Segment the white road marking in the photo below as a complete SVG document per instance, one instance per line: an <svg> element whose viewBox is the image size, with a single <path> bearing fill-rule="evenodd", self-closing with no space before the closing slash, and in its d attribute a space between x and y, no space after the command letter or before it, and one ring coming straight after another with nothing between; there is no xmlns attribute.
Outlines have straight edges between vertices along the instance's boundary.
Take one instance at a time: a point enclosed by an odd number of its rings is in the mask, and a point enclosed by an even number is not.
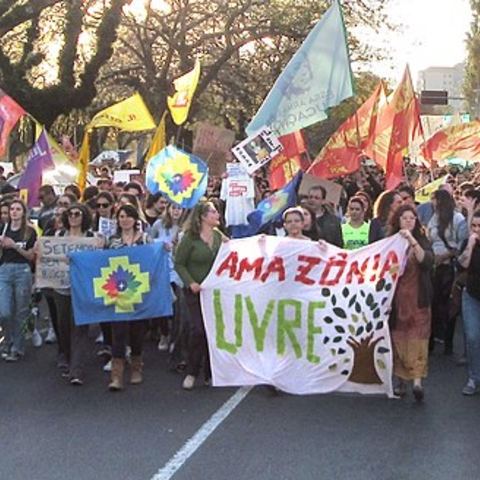
<svg viewBox="0 0 480 480"><path fill-rule="evenodd" d="M249 393L252 387L240 387L237 392L224 403L200 428L164 466L153 476L151 480L169 480L185 463L207 439L215 430L231 413Z"/></svg>

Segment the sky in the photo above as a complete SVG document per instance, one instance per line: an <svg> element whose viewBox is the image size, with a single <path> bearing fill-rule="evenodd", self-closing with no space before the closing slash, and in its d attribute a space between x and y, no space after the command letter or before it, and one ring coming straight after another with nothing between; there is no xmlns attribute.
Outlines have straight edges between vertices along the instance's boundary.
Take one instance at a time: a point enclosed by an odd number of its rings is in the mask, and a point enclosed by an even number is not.
<svg viewBox="0 0 480 480"><path fill-rule="evenodd" d="M431 66L452 66L466 59L465 37L470 28L472 15L468 0L392 0L388 12L391 19L403 25L402 32L371 36L372 43L388 49L393 58L393 62L384 62L373 65L372 70L383 77L399 81L402 75L406 63L409 63L414 85L416 84L418 71L425 69Z"/></svg>

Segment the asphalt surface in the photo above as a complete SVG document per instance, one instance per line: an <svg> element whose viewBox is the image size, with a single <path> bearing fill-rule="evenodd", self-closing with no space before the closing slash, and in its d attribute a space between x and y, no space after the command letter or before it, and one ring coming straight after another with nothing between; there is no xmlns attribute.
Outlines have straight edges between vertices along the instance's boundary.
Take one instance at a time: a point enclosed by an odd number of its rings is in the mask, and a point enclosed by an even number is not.
<svg viewBox="0 0 480 480"><path fill-rule="evenodd" d="M264 387L255 387L236 408L181 466L173 478L177 480L206 479L383 479L474 479L480 477L480 395L465 397L460 393L465 379L465 367L456 366L452 357L446 357L438 351L431 356L429 379L425 382L426 398L422 405L415 403L411 395L397 401L380 396L315 395L311 396L274 395ZM144 384L137 386L127 385L123 392L113 393L107 391L108 377L102 370L92 338L92 348L88 360L86 382L82 387L72 387L59 374L55 367L55 345L45 345L38 349L28 347L25 358L13 365L0 361L0 479L78 480L151 479L197 431L238 389L232 388L211 388L200 386L188 393L181 388L182 376L167 367L167 354L158 352L153 342L146 342Z"/></svg>

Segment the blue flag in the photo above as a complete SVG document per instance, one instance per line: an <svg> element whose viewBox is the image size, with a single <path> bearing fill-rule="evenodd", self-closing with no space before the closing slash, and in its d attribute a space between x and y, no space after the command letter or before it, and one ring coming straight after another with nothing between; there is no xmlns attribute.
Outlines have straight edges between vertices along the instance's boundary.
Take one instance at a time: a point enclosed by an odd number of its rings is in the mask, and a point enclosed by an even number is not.
<svg viewBox="0 0 480 480"><path fill-rule="evenodd" d="M285 135L302 129L327 118L326 110L330 107L337 105L343 100L353 95L353 83L344 24L339 0L334 0L332 5L310 33L280 75L258 111L245 130L249 136L267 125L279 136Z"/></svg>
<svg viewBox="0 0 480 480"><path fill-rule="evenodd" d="M233 238L241 238L257 234L265 226L280 219L284 211L288 208L297 204L297 191L303 175L302 171L299 171L287 185L270 196L260 202L255 210L249 214L247 218L249 226L241 226L237 229L233 229Z"/></svg>
<svg viewBox="0 0 480 480"><path fill-rule="evenodd" d="M81 325L105 321L130 321L172 315L172 298L169 273L168 253L160 242L146 245L116 249L73 253L69 255L73 310L76 325Z"/></svg>
<svg viewBox="0 0 480 480"><path fill-rule="evenodd" d="M197 204L199 200L203 197L206 191L208 180L208 168L206 163L199 158L173 146L169 145L151 158L147 166L146 175L146 186L150 193L154 194L159 192L170 201L183 208L191 208Z"/></svg>

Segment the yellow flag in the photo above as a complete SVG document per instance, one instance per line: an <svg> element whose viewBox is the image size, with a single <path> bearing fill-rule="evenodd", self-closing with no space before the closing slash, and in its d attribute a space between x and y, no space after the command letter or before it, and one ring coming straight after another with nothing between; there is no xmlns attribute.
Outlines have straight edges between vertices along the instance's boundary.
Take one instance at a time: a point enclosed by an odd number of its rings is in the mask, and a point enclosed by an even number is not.
<svg viewBox="0 0 480 480"><path fill-rule="evenodd" d="M174 121L177 125L181 125L186 121L192 101L200 76L200 62L197 58L194 68L190 71L179 77L172 82L175 88L175 93L172 97L168 97L167 101L170 112Z"/></svg>
<svg viewBox="0 0 480 480"><path fill-rule="evenodd" d="M90 134L91 132L87 129L85 132L78 158L78 173L77 182L78 186L82 192L85 190L88 168L90 153L89 147L90 141Z"/></svg>
<svg viewBox="0 0 480 480"><path fill-rule="evenodd" d="M132 96L101 111L95 115L88 126L88 129L100 127L115 127L125 131L139 131L153 129L155 128L155 123L140 94L137 93Z"/></svg>
<svg viewBox="0 0 480 480"><path fill-rule="evenodd" d="M146 156L145 167L151 158L162 150L166 147L166 111L162 117L158 127L153 138L152 143L148 152Z"/></svg>
<svg viewBox="0 0 480 480"><path fill-rule="evenodd" d="M415 200L422 203L429 201L432 193L438 189L442 185L447 181L449 175L446 175L439 178L434 181L427 184L415 192Z"/></svg>

